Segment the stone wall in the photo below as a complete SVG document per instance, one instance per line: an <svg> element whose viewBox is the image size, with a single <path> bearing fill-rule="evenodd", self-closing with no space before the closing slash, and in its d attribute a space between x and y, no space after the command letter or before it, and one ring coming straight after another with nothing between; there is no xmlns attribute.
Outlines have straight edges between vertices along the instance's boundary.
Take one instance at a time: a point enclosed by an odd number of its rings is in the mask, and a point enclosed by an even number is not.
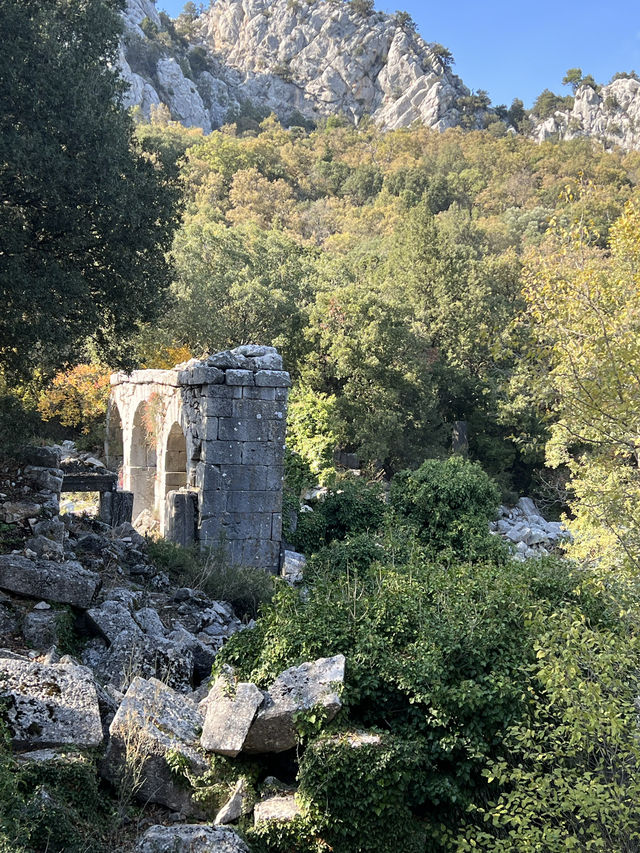
<svg viewBox="0 0 640 853"><path fill-rule="evenodd" d="M112 375L111 425L121 423L123 460L123 488L134 493L134 518L146 509L159 521L160 532L186 544L190 538L198 540L202 547L221 546L233 565L250 565L277 572L280 562L283 461L289 376L282 368L282 360L274 348L248 345L198 361L193 360L170 370L144 370ZM193 499L194 513L187 511L190 495Z"/></svg>

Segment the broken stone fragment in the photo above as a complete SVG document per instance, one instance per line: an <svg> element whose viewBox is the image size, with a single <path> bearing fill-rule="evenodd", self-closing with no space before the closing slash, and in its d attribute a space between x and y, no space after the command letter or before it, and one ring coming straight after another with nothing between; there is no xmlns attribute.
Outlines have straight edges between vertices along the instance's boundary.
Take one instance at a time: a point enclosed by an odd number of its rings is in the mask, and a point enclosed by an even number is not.
<svg viewBox="0 0 640 853"><path fill-rule="evenodd" d="M2 658L0 662L0 696L7 704L6 717L13 744L18 748L49 747L68 744L84 747L98 746L103 738L97 693L89 670L84 667L58 664L48 666L25 660Z"/></svg>
<svg viewBox="0 0 640 853"><path fill-rule="evenodd" d="M44 560L33 561L20 555L0 555L0 588L25 596L73 605L82 608L88 608L101 584L100 576L83 568L79 562L69 560L61 563Z"/></svg>
<svg viewBox="0 0 640 853"><path fill-rule="evenodd" d="M237 756L242 750L246 738L257 711L263 701L263 693L253 683L241 683L235 684L232 678L223 674L217 679L206 700L206 715L201 740L202 746L207 750L231 757Z"/></svg>
<svg viewBox="0 0 640 853"><path fill-rule="evenodd" d="M251 807L249 800L247 781L243 778L239 778L230 797L223 807L221 808L216 816L214 823L218 825L233 823L240 819L240 817L250 813Z"/></svg>
<svg viewBox="0 0 640 853"><path fill-rule="evenodd" d="M285 550L284 555L283 564L281 570L281 575L289 585L294 585L302 582L304 568L306 564L306 559L304 555L291 550Z"/></svg>
<svg viewBox="0 0 640 853"><path fill-rule="evenodd" d="M186 824L178 826L152 826L145 832L136 849L138 853L249 853L249 849L234 831L226 827L214 827L206 825Z"/></svg>
<svg viewBox="0 0 640 853"><path fill-rule="evenodd" d="M342 654L289 668L279 676L268 689L264 702L249 731L242 750L248 753L281 752L295 747L297 740L295 717L299 712L318 707L324 714L324 719L327 723L335 717L341 706L339 691L344 681L345 658Z"/></svg>
<svg viewBox="0 0 640 853"><path fill-rule="evenodd" d="M255 804L254 809L254 824L271 821L291 821L302 813L300 808L296 801L294 793L287 793L269 797Z"/></svg>
<svg viewBox="0 0 640 853"><path fill-rule="evenodd" d="M109 780L116 785L133 783L136 796L142 802L158 803L184 814L197 814L200 808L191 801L190 790L170 768L166 759L169 752L179 756L194 775L201 775L207 768L207 763L196 747L202 723L202 717L192 702L155 678L145 679L137 677L131 683L109 728L111 737L101 772Z"/></svg>

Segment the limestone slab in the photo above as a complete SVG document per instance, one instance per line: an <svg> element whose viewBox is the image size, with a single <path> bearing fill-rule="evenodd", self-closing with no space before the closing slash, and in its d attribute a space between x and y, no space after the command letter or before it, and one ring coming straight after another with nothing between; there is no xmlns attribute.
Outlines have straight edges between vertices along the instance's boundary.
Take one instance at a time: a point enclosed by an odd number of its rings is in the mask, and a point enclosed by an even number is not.
<svg viewBox="0 0 640 853"><path fill-rule="evenodd" d="M240 753L256 713L264 698L262 693L253 683L244 683L234 684L231 678L223 675L217 679L207 698L206 704L207 710L201 740L202 746L209 751L235 758Z"/></svg>
<svg viewBox="0 0 640 853"><path fill-rule="evenodd" d="M32 561L22 555L0 555L0 588L25 596L72 605L83 608L88 608L101 584L100 576L83 568L79 562L69 561L59 563L46 560Z"/></svg>
<svg viewBox="0 0 640 853"><path fill-rule="evenodd" d="M103 738L97 693L89 670L84 667L60 664L46 665L30 661L2 658L0 662L0 696L7 704L6 717L14 746L21 748L53 747L68 744L84 747L99 746Z"/></svg>

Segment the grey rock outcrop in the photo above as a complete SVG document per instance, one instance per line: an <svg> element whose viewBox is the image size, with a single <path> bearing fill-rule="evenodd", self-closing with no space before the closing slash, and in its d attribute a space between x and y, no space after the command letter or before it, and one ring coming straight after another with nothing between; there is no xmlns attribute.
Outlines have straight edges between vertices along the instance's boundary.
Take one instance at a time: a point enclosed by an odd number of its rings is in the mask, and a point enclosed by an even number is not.
<svg viewBox="0 0 640 853"><path fill-rule="evenodd" d="M226 827L217 827L193 824L186 824L179 826L152 826L145 832L136 849L140 853L249 853L249 849L234 831Z"/></svg>
<svg viewBox="0 0 640 853"><path fill-rule="evenodd" d="M17 594L85 608L89 607L101 583L100 575L83 568L79 562L69 560L61 563L41 559L33 561L18 554L0 555L0 588Z"/></svg>
<svg viewBox="0 0 640 853"><path fill-rule="evenodd" d="M193 804L188 790L172 772L165 758L170 751L181 756L195 775L202 774L206 769L206 763L197 749L197 742L203 719L193 703L155 678L146 679L135 677L127 691L109 728L111 738L102 768L103 775L115 784L125 784L133 778L136 795L140 801L157 803L186 814L198 814L198 807Z"/></svg>
<svg viewBox="0 0 640 853"><path fill-rule="evenodd" d="M195 22L187 52L165 48L158 57L158 41L152 44L140 25L145 17L162 32L164 26L151 0L130 0L123 16L125 25L120 64L121 72L131 86L124 100L127 106L138 104L147 116L153 104L166 103L174 119L209 132L239 112L247 101L286 120L298 113L311 120L342 113L356 122L366 113L385 129L410 126L416 120L441 131L460 122L459 98L471 94L431 47L409 26L391 15L375 12L365 16L346 3L292 2L285 0L219 0ZM206 61L190 64L188 51L195 48ZM155 57L150 68L149 55Z"/></svg>
<svg viewBox="0 0 640 853"><path fill-rule="evenodd" d="M48 666L24 660L1 658L0 663L0 696L7 704L6 715L13 743L17 747L49 747L70 744L81 747L94 747L102 743L103 735L97 695L90 671L83 667L64 664L57 664Z"/></svg>
<svg viewBox="0 0 640 853"><path fill-rule="evenodd" d="M297 713L317 707L323 710L325 722L330 722L341 708L339 690L344 681L345 658L342 654L287 669L269 686L263 705L249 731L242 750L248 753L282 752L295 747L297 740L295 717Z"/></svg>
<svg viewBox="0 0 640 853"><path fill-rule="evenodd" d="M535 123L532 134L540 142L550 138L571 139L582 137L594 137L604 142L607 147L618 146L626 150L640 148L640 82L632 78L620 78L604 86L598 93L590 85L582 85L576 92L573 107L569 110L560 110L544 120L539 120Z"/></svg>

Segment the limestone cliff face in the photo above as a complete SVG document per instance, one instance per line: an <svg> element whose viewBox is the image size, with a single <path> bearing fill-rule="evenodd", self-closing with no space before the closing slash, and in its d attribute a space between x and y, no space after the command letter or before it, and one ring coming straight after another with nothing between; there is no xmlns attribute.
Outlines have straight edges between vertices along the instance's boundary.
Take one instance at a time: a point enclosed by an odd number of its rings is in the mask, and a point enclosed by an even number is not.
<svg viewBox="0 0 640 853"><path fill-rule="evenodd" d="M173 22L158 12L153 0L127 0L120 56L121 72L130 85L124 105L139 105L146 117L154 104L167 104L173 118L188 126L202 127L206 133L243 114L273 112L286 121L297 115L312 121L331 115L345 115L356 123L367 114L383 129L397 129L418 122L439 131L463 123L465 127L482 126L492 111L474 111L469 91L426 41L398 17L377 12L361 13L347 0L214 0L212 7L193 22L186 33L177 33ZM592 137L602 140L607 147L640 148L640 81L623 77L597 91L586 85L578 89L573 107L542 120L533 115L530 132L534 139Z"/></svg>
<svg viewBox="0 0 640 853"><path fill-rule="evenodd" d="M532 135L539 141L551 138L572 139L585 136L594 137L603 141L608 147L619 146L627 150L640 148L640 82L632 78L620 78L603 87L599 93L587 85L581 86L576 93L574 104L571 110L557 111L553 116L535 123Z"/></svg>
<svg viewBox="0 0 640 853"><path fill-rule="evenodd" d="M228 117L245 109L248 103L286 119L297 113L311 120L342 113L355 121L368 114L384 129L402 128L416 121L440 130L460 123L459 99L471 93L417 33L391 16L376 12L361 14L343 0L318 0L308 3L295 0L219 0L195 22L187 46L170 46L169 32L151 0L128 0L120 63L124 77L130 84L126 105L139 104L146 115L153 104L166 103L173 117L191 126L201 126L206 132L221 125ZM196 52L198 64L189 62Z"/></svg>

